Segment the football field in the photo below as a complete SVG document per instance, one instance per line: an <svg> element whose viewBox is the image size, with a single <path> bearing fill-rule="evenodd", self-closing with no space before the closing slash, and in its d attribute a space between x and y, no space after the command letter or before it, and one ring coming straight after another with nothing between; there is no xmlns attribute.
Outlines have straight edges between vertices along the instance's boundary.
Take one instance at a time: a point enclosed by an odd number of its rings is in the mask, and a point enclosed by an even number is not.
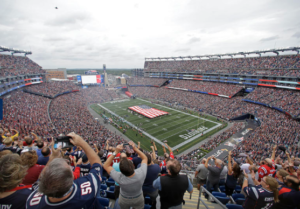
<svg viewBox="0 0 300 209"><path fill-rule="evenodd" d="M152 103L149 101L137 98L138 99L128 99L112 101L100 104L95 104L91 106L97 113L102 114L105 110L105 117L109 118L122 127L121 133L125 127L126 131L125 136L136 142L140 140L142 149L149 150L151 145L150 141L154 140L161 154L161 146L165 145L163 143L166 139L168 144L174 151L178 149L179 152L181 152L202 140L219 130L223 124L221 121L218 121L212 117L197 116L199 115L189 113L161 105ZM127 108L135 106L139 106L146 105L151 108L155 108L169 113L168 114L151 119L137 113L133 113ZM141 134L135 130L140 130Z"/></svg>

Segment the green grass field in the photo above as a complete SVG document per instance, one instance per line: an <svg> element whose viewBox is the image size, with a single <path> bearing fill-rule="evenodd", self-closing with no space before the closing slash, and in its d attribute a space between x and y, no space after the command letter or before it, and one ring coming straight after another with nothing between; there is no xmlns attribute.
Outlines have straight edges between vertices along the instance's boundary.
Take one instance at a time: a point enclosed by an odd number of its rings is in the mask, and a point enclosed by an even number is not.
<svg viewBox="0 0 300 209"><path fill-rule="evenodd" d="M197 113L193 114L181 111L160 105L152 103L148 101L140 99L127 99L125 100L115 101L99 104L94 104L90 107L99 114L102 114L105 109L105 116L112 119L121 126L126 128L127 130L125 135L136 143L140 140L142 149L150 150L151 143L150 142L152 138L155 141L159 154L163 154L162 147L163 141L167 140L169 146L173 149L175 154L177 149L179 153L187 149L220 130L221 128L225 128L227 124L216 120L216 118L210 117L199 117ZM136 106L138 105L145 105L168 112L170 115L161 116L156 118L150 119L137 113L133 115L128 111L128 107ZM125 123L136 128L142 128L144 132L142 137L136 131L126 127Z"/></svg>

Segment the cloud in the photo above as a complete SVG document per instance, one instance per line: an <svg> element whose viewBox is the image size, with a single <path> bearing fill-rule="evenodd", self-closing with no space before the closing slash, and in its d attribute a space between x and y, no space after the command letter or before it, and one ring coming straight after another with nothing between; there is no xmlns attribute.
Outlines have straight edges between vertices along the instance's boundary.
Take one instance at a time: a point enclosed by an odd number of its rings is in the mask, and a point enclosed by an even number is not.
<svg viewBox="0 0 300 209"><path fill-rule="evenodd" d="M293 37L300 38L300 32L296 32L296 33L291 36Z"/></svg>
<svg viewBox="0 0 300 209"><path fill-rule="evenodd" d="M197 42L200 42L202 40L200 38L194 37L190 39L189 38L188 44L193 44Z"/></svg>
<svg viewBox="0 0 300 209"><path fill-rule="evenodd" d="M89 14L83 13L74 13L72 14L65 14L61 16L57 17L54 18L46 22L45 24L49 26L65 26L76 25L80 23L81 22L87 22L91 20L92 19Z"/></svg>
<svg viewBox="0 0 300 209"><path fill-rule="evenodd" d="M177 49L173 52L186 52L190 51L190 48L180 48L178 49Z"/></svg>
<svg viewBox="0 0 300 209"><path fill-rule="evenodd" d="M277 35L275 36L273 36L265 38L260 39L260 42L265 42L275 40L279 38L279 36Z"/></svg>

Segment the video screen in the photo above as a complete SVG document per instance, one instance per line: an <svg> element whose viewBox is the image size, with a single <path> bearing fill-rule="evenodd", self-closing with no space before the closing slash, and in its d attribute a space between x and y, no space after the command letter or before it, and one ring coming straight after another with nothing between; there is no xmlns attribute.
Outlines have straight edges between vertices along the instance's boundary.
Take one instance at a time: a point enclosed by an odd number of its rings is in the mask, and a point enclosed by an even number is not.
<svg viewBox="0 0 300 209"><path fill-rule="evenodd" d="M96 75L92 75L88 76L89 75L85 76L81 76L82 80L82 84L93 84L97 83L97 80Z"/></svg>

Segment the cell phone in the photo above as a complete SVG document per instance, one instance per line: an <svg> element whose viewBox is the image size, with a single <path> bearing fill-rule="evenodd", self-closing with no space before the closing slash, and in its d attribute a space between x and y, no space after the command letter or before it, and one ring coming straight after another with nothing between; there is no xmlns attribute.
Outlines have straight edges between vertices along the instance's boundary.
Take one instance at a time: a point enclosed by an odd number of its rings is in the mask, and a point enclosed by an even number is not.
<svg viewBox="0 0 300 209"><path fill-rule="evenodd" d="M54 148L72 148L74 145L69 141L71 140L68 140L72 138L69 136L60 136L56 138L55 139Z"/></svg>

